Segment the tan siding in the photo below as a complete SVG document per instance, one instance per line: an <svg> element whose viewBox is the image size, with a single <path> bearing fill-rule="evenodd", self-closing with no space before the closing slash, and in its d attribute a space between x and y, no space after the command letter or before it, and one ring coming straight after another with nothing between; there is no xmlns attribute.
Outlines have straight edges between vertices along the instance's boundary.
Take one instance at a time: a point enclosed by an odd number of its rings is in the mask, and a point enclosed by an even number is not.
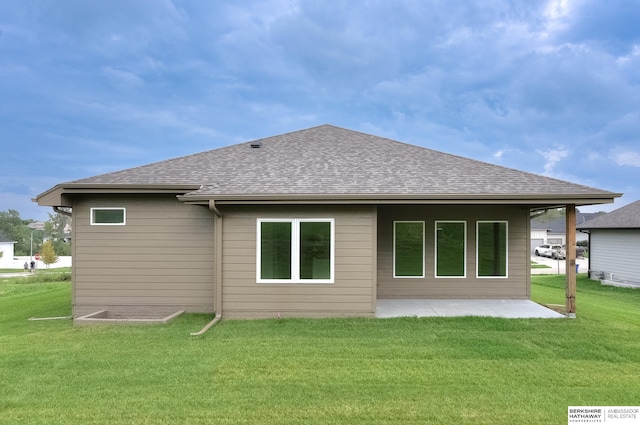
<svg viewBox="0 0 640 425"><path fill-rule="evenodd" d="M162 290L175 290L175 276L136 276L137 284L134 288L129 282L124 282L114 281L114 279L97 275L92 277L92 283L85 283L82 289L77 290L80 293L87 293L87 291L103 291L106 284L110 285L108 291L121 290L143 290L147 291ZM204 277L189 277L190 289L195 290L211 290L211 282Z"/></svg>
<svg viewBox="0 0 640 425"><path fill-rule="evenodd" d="M374 230L376 223L374 219L375 208L370 206L320 206L314 207L294 206L272 207L235 207L227 206L221 209L224 216L223 243L223 316L231 318L274 317L278 314L282 316L310 317L335 316L372 316L375 311L375 298L371 296L375 289L374 276L375 271ZM335 222L335 284L268 284L256 282L256 224L258 218L333 218Z"/></svg>
<svg viewBox="0 0 640 425"><path fill-rule="evenodd" d="M143 197L105 195L75 200L73 207L74 227L74 317L102 309L134 313L142 308L148 314L152 314L155 305L160 313L170 309L203 312L213 312L214 252L213 216L207 208L180 203L173 195L147 195ZM90 209L100 207L126 207L126 226L90 226Z"/></svg>
<svg viewBox="0 0 640 425"><path fill-rule="evenodd" d="M377 286L378 298L528 298L530 281L529 247L527 225L529 213L527 208L518 207L486 206L420 206L408 207L380 206L378 212L378 253ZM435 278L434 232L435 220L463 220L467 222L467 261L466 278ZM393 278L393 241L392 230L394 220L416 220L425 221L425 253L426 257L425 278ZM508 220L508 243L509 247L508 266L508 278L476 278L476 222L481 220Z"/></svg>

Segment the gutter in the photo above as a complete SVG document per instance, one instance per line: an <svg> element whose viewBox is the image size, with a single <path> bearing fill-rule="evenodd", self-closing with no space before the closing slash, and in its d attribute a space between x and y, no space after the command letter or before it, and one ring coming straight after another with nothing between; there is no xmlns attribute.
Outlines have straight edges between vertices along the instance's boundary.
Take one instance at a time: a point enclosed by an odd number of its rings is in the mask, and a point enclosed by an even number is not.
<svg viewBox="0 0 640 425"><path fill-rule="evenodd" d="M530 211L530 219L533 219L541 216L547 214L549 210L547 209L542 209L544 210L540 210Z"/></svg>
<svg viewBox="0 0 640 425"><path fill-rule="evenodd" d="M68 217L72 217L72 213L68 211L61 209L63 207L57 206L53 206L52 208L54 212Z"/></svg>
<svg viewBox="0 0 640 425"><path fill-rule="evenodd" d="M215 278L214 289L215 317L200 330L201 331L190 333L190 336L201 336L222 319L222 239L223 218L222 214L217 207L213 199L209 201L209 209L214 213L214 231L215 233L214 256Z"/></svg>
<svg viewBox="0 0 640 425"><path fill-rule="evenodd" d="M536 210L540 209L559 208L567 204L586 205L612 203L615 198L621 195L616 193L594 194L568 194L564 195L550 194L519 195L473 194L419 194L413 195L399 194L268 194L188 194L177 196L178 200L191 204L208 205L215 195L218 205L233 204L239 205L284 204L288 205L303 204L446 204L527 205Z"/></svg>

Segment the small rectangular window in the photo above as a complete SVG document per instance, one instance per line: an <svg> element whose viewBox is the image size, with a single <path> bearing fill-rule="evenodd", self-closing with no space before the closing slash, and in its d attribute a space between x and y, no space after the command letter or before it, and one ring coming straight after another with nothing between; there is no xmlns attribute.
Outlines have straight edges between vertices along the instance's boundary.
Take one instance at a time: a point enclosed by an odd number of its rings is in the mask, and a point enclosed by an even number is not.
<svg viewBox="0 0 640 425"><path fill-rule="evenodd" d="M436 246L435 250L436 272L436 277L466 277L466 222L462 221L436 221L435 225L436 229L436 236L435 240Z"/></svg>
<svg viewBox="0 0 640 425"><path fill-rule="evenodd" d="M334 219L258 219L257 279L258 283L334 283Z"/></svg>
<svg viewBox="0 0 640 425"><path fill-rule="evenodd" d="M396 221L394 224L394 269L393 273L395 278L421 278L425 276L424 271L425 267L424 250L424 221Z"/></svg>
<svg viewBox="0 0 640 425"><path fill-rule="evenodd" d="M507 277L508 263L508 223L505 221L479 221L477 224L477 277Z"/></svg>
<svg viewBox="0 0 640 425"><path fill-rule="evenodd" d="M91 208L91 225L126 225L126 208Z"/></svg>

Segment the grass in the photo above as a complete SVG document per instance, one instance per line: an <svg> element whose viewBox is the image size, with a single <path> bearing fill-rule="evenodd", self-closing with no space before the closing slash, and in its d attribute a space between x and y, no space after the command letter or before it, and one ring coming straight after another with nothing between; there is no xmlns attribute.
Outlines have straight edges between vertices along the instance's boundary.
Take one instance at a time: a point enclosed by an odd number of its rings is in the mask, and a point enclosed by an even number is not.
<svg viewBox="0 0 640 425"><path fill-rule="evenodd" d="M536 261L531 261L531 269L542 268L550 268L549 266L535 262Z"/></svg>
<svg viewBox="0 0 640 425"><path fill-rule="evenodd" d="M66 282L29 283L16 279L0 285L0 424L162 424L166 423L219 424L386 424L409 423L460 424L517 424L566 423L568 405L637 405L640 394L640 308L640 291L602 286L578 275L578 319L549 319L445 318L355 319L222 321L201 338L188 337L210 320L210 315L185 315L166 326L131 325L127 326L73 327L70 321L27 321L29 317L62 316L70 314L70 284ZM545 303L564 304L564 276L533 276L533 299Z"/></svg>
<svg viewBox="0 0 640 425"><path fill-rule="evenodd" d="M39 268L36 273L70 273L72 269L71 267L49 268L50 269L44 268ZM12 269L0 268L0 274L24 273L24 269L20 268L21 269Z"/></svg>

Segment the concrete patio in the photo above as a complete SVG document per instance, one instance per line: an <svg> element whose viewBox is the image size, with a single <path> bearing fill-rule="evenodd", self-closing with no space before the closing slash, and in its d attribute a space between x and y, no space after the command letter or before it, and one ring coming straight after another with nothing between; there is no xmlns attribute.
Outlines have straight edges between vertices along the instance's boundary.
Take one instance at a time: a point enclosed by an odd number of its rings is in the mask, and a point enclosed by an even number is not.
<svg viewBox="0 0 640 425"><path fill-rule="evenodd" d="M377 299L376 318L413 317L442 317L475 316L510 318L564 318L564 315L529 300L491 299Z"/></svg>

